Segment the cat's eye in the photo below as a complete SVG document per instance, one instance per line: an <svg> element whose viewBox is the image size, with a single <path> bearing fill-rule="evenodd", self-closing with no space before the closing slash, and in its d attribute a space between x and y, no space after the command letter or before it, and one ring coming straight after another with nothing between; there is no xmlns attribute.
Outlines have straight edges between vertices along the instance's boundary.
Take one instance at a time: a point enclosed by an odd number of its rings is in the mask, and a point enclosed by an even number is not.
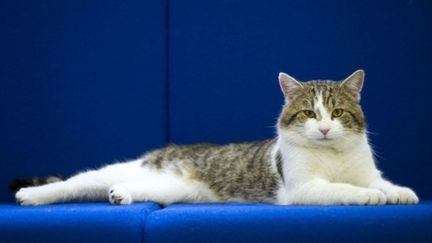
<svg viewBox="0 0 432 243"><path fill-rule="evenodd" d="M315 118L316 116L314 111L310 110L304 110L303 113L309 118Z"/></svg>
<svg viewBox="0 0 432 243"><path fill-rule="evenodd" d="M342 115L344 112L344 110L342 109L334 109L332 113L332 118L336 118L342 116Z"/></svg>

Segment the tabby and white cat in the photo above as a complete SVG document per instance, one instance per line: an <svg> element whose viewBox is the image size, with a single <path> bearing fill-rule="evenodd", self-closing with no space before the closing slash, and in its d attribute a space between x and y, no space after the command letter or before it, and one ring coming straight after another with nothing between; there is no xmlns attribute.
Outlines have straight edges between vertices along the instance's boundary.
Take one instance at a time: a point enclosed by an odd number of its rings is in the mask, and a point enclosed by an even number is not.
<svg viewBox="0 0 432 243"><path fill-rule="evenodd" d="M396 204L415 204L420 200L411 189L393 184L382 177L381 172L376 168L372 150L368 142L364 116L359 103L364 77L364 70L358 70L343 81L316 80L307 82L300 82L285 73L279 73L279 82L285 97L285 103L277 124L277 138L271 140L224 145L202 144L181 146L173 145L147 153L139 159L110 165L99 169L80 173L66 180L38 186L22 188L16 193L17 202L23 205L39 205L70 201L93 201L108 200L114 204L130 204L134 202L151 200L163 204L170 204L176 202L265 202L287 205L295 204L310 205L369 205Z"/></svg>

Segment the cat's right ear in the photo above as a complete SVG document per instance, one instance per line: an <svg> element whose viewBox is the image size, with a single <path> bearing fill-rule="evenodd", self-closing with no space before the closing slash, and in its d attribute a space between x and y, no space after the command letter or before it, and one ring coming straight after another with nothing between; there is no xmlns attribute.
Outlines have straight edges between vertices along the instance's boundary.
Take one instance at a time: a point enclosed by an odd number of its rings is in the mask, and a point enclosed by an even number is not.
<svg viewBox="0 0 432 243"><path fill-rule="evenodd" d="M290 101L296 93L297 93L303 89L303 85L301 83L291 76L285 73L281 72L280 71L278 78L279 78L279 82L281 89L284 94L287 101Z"/></svg>

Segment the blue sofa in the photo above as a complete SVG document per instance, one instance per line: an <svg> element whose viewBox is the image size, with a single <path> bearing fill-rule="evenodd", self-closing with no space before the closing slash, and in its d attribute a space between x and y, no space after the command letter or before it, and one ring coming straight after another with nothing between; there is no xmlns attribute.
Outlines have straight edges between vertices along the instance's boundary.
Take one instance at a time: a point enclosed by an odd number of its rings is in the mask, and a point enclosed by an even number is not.
<svg viewBox="0 0 432 243"><path fill-rule="evenodd" d="M414 206L367 206L340 206L328 207L306 206L278 206L262 204L177 204L162 208L153 203L142 203L126 206L113 206L106 203L90 203L54 205L35 207L23 207L7 204L1 206L0 228L1 242L137 242L192 242L196 243L207 242L211 243L224 242L370 242L430 242L432 238L432 202L426 201Z"/></svg>
<svg viewBox="0 0 432 243"><path fill-rule="evenodd" d="M305 241L340 242L432 242L432 191L430 187L432 180L432 151L431 106L432 34L430 26L432 2L399 0L363 1L275 0L265 1L226 0L210 1L188 0L141 0L34 1L0 1L0 34L0 135L0 208L0 242L301 242ZM8 182L16 177L74 174L78 170L97 167L109 162L137 157L144 152L171 143L183 144L203 141L221 143L269 138L274 135L274 123L283 101L276 78L279 71L287 72L302 80L317 78L341 79L359 67L366 69L366 80L361 100L367 117L371 141L377 152L378 165L390 179L413 188L420 195L421 203L415 206L345 207L276 206L261 204L177 204L165 207L149 202L125 206L111 206L107 202L23 207L15 205L13 195L7 188Z"/></svg>

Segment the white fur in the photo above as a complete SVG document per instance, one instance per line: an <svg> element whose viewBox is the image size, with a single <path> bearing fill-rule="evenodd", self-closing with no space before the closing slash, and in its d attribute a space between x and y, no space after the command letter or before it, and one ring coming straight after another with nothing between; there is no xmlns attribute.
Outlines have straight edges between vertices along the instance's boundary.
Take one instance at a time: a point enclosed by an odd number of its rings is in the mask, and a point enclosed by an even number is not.
<svg viewBox="0 0 432 243"><path fill-rule="evenodd" d="M218 200L206 186L200 182L191 180L171 172L159 172L142 166L142 160L129 161L131 162L113 164L100 169L81 173L65 181L53 183L35 187L23 188L17 192L16 197L19 202L23 205L40 205L60 202L85 200L88 201L95 201L108 200L114 204L129 204L135 201L144 201L151 200L163 204L169 204L175 202L192 202L209 201L216 202Z"/></svg>

